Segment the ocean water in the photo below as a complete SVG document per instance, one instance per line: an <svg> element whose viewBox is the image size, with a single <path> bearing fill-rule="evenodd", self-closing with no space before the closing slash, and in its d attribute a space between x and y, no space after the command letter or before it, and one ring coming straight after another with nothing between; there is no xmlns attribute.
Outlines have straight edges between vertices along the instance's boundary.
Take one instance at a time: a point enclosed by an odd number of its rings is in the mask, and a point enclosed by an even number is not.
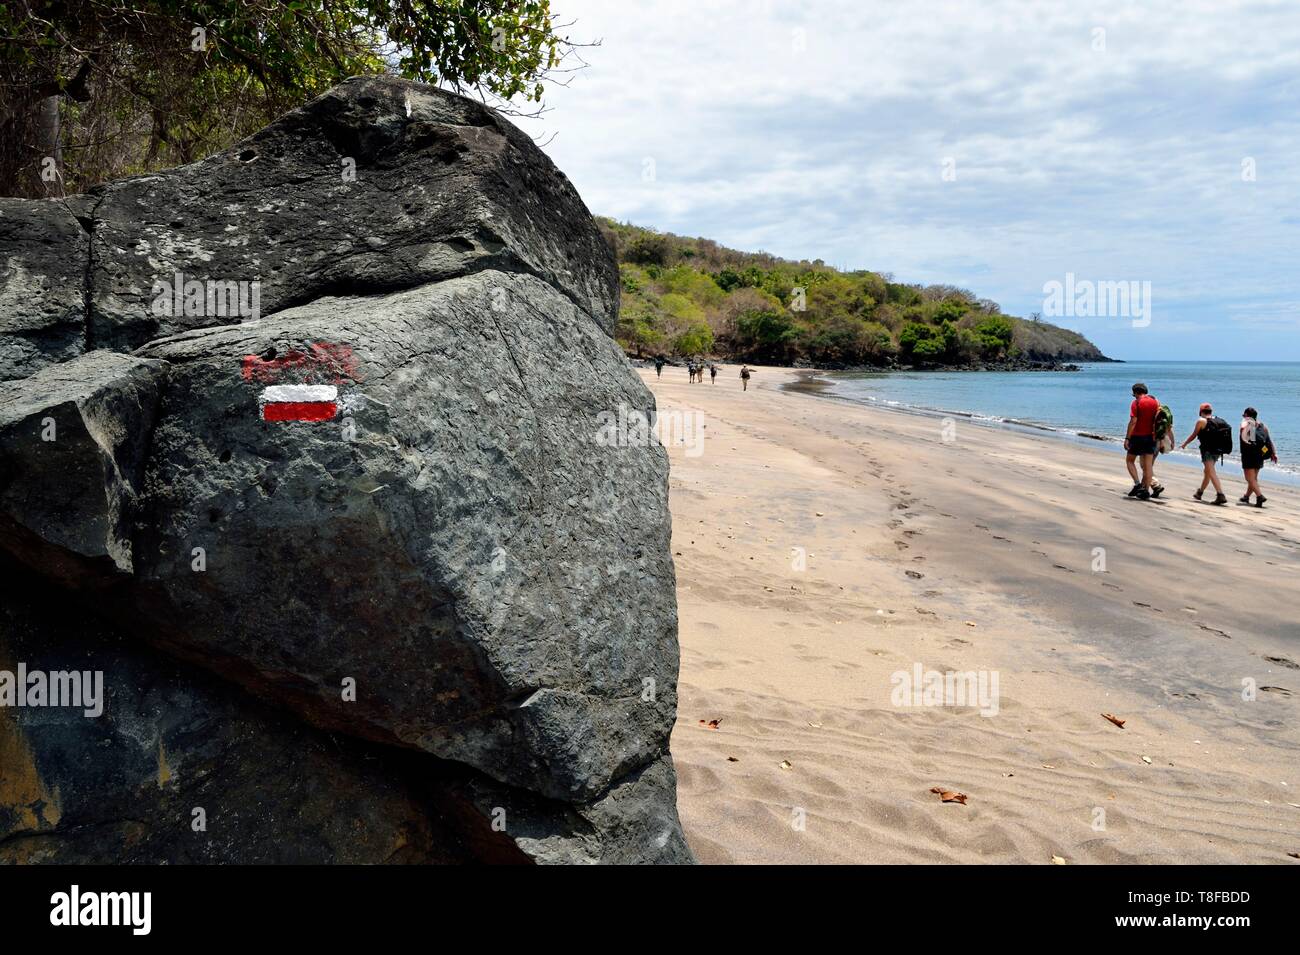
<svg viewBox="0 0 1300 955"><path fill-rule="evenodd" d="M1190 433L1201 403L1207 401L1236 429L1246 406L1254 406L1279 447L1280 466L1266 465L1265 479L1281 479L1289 483L1300 483L1300 363L1163 362L1085 363L1078 372L949 372L827 373L828 393L844 399L924 413L955 416L988 426L1044 430L1068 438L1101 437L1118 450L1128 422L1132 383L1142 380L1157 398L1173 410L1178 443ZM1167 456L1200 467L1195 442L1186 451ZM1234 435L1234 452L1226 464L1227 471L1240 473Z"/></svg>

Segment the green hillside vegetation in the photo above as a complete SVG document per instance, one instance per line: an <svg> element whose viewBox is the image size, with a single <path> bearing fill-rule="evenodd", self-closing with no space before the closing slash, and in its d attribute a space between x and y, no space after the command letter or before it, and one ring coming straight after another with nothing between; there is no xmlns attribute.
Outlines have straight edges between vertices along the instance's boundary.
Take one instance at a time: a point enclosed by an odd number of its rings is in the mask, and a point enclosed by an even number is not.
<svg viewBox="0 0 1300 955"><path fill-rule="evenodd" d="M600 218L600 226L618 259L622 286L621 315L615 337L631 355L713 356L769 364L808 364L821 367L880 366L956 366L1037 362L1106 360L1083 335L1047 323L1004 315L998 304L951 285L924 286L893 282L891 276L868 271L842 272L818 260L794 262L766 254L734 251L707 239L683 237Z"/></svg>

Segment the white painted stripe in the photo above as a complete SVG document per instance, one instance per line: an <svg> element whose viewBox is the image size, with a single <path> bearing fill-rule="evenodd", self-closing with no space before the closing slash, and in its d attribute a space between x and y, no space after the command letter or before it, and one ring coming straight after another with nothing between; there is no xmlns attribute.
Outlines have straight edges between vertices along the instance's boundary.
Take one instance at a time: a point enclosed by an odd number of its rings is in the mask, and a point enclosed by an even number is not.
<svg viewBox="0 0 1300 955"><path fill-rule="evenodd" d="M275 385L264 388L260 397L261 403L298 402L333 402L337 400L338 390L336 386L320 385Z"/></svg>

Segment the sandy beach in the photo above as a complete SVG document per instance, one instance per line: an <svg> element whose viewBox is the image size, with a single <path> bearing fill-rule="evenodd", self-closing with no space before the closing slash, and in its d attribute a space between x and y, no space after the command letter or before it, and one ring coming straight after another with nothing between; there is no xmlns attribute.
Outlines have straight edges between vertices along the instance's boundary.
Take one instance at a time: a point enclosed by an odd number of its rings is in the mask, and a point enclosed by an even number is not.
<svg viewBox="0 0 1300 955"><path fill-rule="evenodd" d="M697 859L706 863L1116 863L1296 863L1300 845L1300 630L1296 609L1300 492L1273 484L1267 508L1214 507L1191 500L1198 472L1170 465L1160 474L1169 491L1159 503L1130 500L1122 457L1113 450L960 422L946 442L938 420L783 389L798 373L762 367L743 394L735 366L724 366L716 384L688 384L684 368L640 370L664 414L695 412L706 429L703 445L670 447L672 516L682 645L679 717L672 739L683 824ZM993 697L954 706L903 691L916 670L978 675ZM966 804L942 801L934 788L966 794Z"/></svg>

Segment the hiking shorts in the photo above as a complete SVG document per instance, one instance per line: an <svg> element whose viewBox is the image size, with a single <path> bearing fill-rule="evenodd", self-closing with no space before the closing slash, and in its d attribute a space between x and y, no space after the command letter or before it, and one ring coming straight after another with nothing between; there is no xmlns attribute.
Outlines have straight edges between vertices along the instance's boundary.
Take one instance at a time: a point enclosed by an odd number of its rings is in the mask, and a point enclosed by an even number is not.
<svg viewBox="0 0 1300 955"><path fill-rule="evenodd" d="M1243 469L1254 470L1259 470L1263 468L1264 464L1264 457L1261 449L1255 446L1248 444L1242 444L1240 453L1241 465Z"/></svg>
<svg viewBox="0 0 1300 955"><path fill-rule="evenodd" d="M1155 455L1157 448L1154 436L1148 435L1144 436L1131 436L1128 440L1128 453L1136 456Z"/></svg>
<svg viewBox="0 0 1300 955"><path fill-rule="evenodd" d="M1201 447L1200 452L1202 462L1208 462L1221 463L1223 457L1222 453L1209 450Z"/></svg>

